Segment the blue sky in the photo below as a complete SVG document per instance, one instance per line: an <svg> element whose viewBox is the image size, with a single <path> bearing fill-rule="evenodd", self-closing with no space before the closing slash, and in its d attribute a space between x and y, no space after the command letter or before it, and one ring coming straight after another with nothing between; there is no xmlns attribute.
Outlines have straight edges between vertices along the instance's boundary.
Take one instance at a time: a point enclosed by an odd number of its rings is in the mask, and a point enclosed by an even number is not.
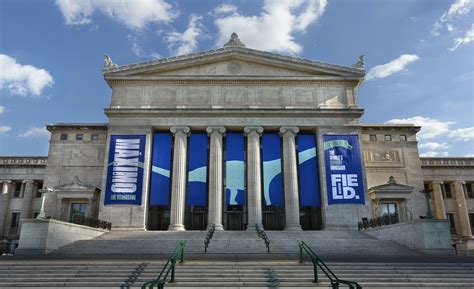
<svg viewBox="0 0 474 289"><path fill-rule="evenodd" d="M103 109L109 105L111 92L101 74L104 53L110 54L114 62L121 65L220 47L233 31L237 32L247 47L343 65L352 65L360 54L365 54L367 77L358 94L359 105L366 109L363 123L415 123L424 126L419 136L421 153L428 156L474 156L474 0L353 0L195 1L149 0L121 1L99 0L0 0L0 155L47 155L49 134L43 129L45 124L61 122L107 122Z"/></svg>

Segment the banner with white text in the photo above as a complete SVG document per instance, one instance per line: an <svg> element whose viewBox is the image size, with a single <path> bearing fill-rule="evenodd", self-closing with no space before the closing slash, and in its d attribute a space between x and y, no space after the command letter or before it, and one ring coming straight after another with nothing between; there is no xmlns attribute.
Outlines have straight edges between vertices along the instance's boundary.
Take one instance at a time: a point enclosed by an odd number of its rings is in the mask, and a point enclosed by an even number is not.
<svg viewBox="0 0 474 289"><path fill-rule="evenodd" d="M144 155L146 135L110 135L110 141L107 176L104 205L118 204L137 205L141 205L142 192L143 174Z"/></svg>
<svg viewBox="0 0 474 289"><path fill-rule="evenodd" d="M365 204L361 159L358 135L323 135L327 189L328 197L328 205L337 204Z"/></svg>

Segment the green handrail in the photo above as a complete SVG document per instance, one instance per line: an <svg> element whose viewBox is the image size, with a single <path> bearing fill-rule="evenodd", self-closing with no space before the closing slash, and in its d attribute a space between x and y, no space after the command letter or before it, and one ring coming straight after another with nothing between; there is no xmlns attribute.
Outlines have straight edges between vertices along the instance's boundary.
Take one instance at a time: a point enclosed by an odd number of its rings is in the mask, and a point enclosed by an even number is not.
<svg viewBox="0 0 474 289"><path fill-rule="evenodd" d="M348 285L350 289L363 289L357 282L339 279L329 268L304 241L300 241L302 242L298 243L300 250L300 258L299 262L303 264L303 251L305 251L310 257L312 261L313 265L314 274L314 278L313 282L316 283L318 282L318 275L317 268L319 267L323 272L329 278L333 289L338 289L340 284Z"/></svg>
<svg viewBox="0 0 474 289"><path fill-rule="evenodd" d="M263 228L257 224L255 225L256 231L258 236L263 239L267 248L267 252L270 253L270 241Z"/></svg>
<svg viewBox="0 0 474 289"><path fill-rule="evenodd" d="M212 239L215 229L215 224L213 224L209 229L206 237L204 241L205 248L205 252L207 252L207 249L209 245L211 239Z"/></svg>
<svg viewBox="0 0 474 289"><path fill-rule="evenodd" d="M160 289L163 289L167 278L171 271L171 275L169 283L175 282L175 267L177 259L180 263L184 263L184 249L187 241L179 241L175 249L165 265L156 279L147 282L142 285L142 289L150 288L151 289L156 287Z"/></svg>

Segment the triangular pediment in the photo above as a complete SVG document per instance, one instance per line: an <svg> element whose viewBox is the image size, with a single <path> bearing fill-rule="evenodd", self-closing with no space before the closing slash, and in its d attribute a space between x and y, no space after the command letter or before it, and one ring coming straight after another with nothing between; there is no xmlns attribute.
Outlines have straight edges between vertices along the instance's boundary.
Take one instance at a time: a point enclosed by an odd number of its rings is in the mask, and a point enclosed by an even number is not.
<svg viewBox="0 0 474 289"><path fill-rule="evenodd" d="M414 187L401 184L397 183L393 177L390 177L388 183L376 186L369 188L368 192L374 192L379 194L382 193L410 193L413 191Z"/></svg>
<svg viewBox="0 0 474 289"><path fill-rule="evenodd" d="M104 70L104 75L106 79L121 78L127 77L134 78L140 78L199 77L213 76L230 77L340 77L355 79L362 79L365 74L365 69L330 64L322 62L281 55L240 47L229 47L203 52L151 61L122 66L110 65Z"/></svg>

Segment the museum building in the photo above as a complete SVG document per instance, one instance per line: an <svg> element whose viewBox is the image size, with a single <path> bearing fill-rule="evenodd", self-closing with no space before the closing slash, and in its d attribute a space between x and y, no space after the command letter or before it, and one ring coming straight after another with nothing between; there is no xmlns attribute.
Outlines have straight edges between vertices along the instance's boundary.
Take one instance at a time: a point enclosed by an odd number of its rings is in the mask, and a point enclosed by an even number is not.
<svg viewBox="0 0 474 289"><path fill-rule="evenodd" d="M437 219L449 219L453 241L461 248L471 239L474 223L474 158L419 158L416 135L420 127L412 125L370 125L359 122L365 110L358 106L357 90L364 80L365 73L363 56L353 66L344 66L248 49L234 33L223 48L118 67L106 54L103 75L112 92L110 107L104 109L109 123L63 123L47 125L51 136L48 157L0 157L0 181L3 185L0 197L0 239L17 240L22 219L35 218L41 205L40 188L51 188L51 192L45 194L45 212L53 219L68 221L75 212L111 222L114 229L135 230L204 230L212 224L219 230L253 230L255 225L261 225L267 230L317 230L338 229L357 230L359 221L385 215L396 216L399 222L408 222L426 215L427 208L422 189L432 189L429 201Z"/></svg>

